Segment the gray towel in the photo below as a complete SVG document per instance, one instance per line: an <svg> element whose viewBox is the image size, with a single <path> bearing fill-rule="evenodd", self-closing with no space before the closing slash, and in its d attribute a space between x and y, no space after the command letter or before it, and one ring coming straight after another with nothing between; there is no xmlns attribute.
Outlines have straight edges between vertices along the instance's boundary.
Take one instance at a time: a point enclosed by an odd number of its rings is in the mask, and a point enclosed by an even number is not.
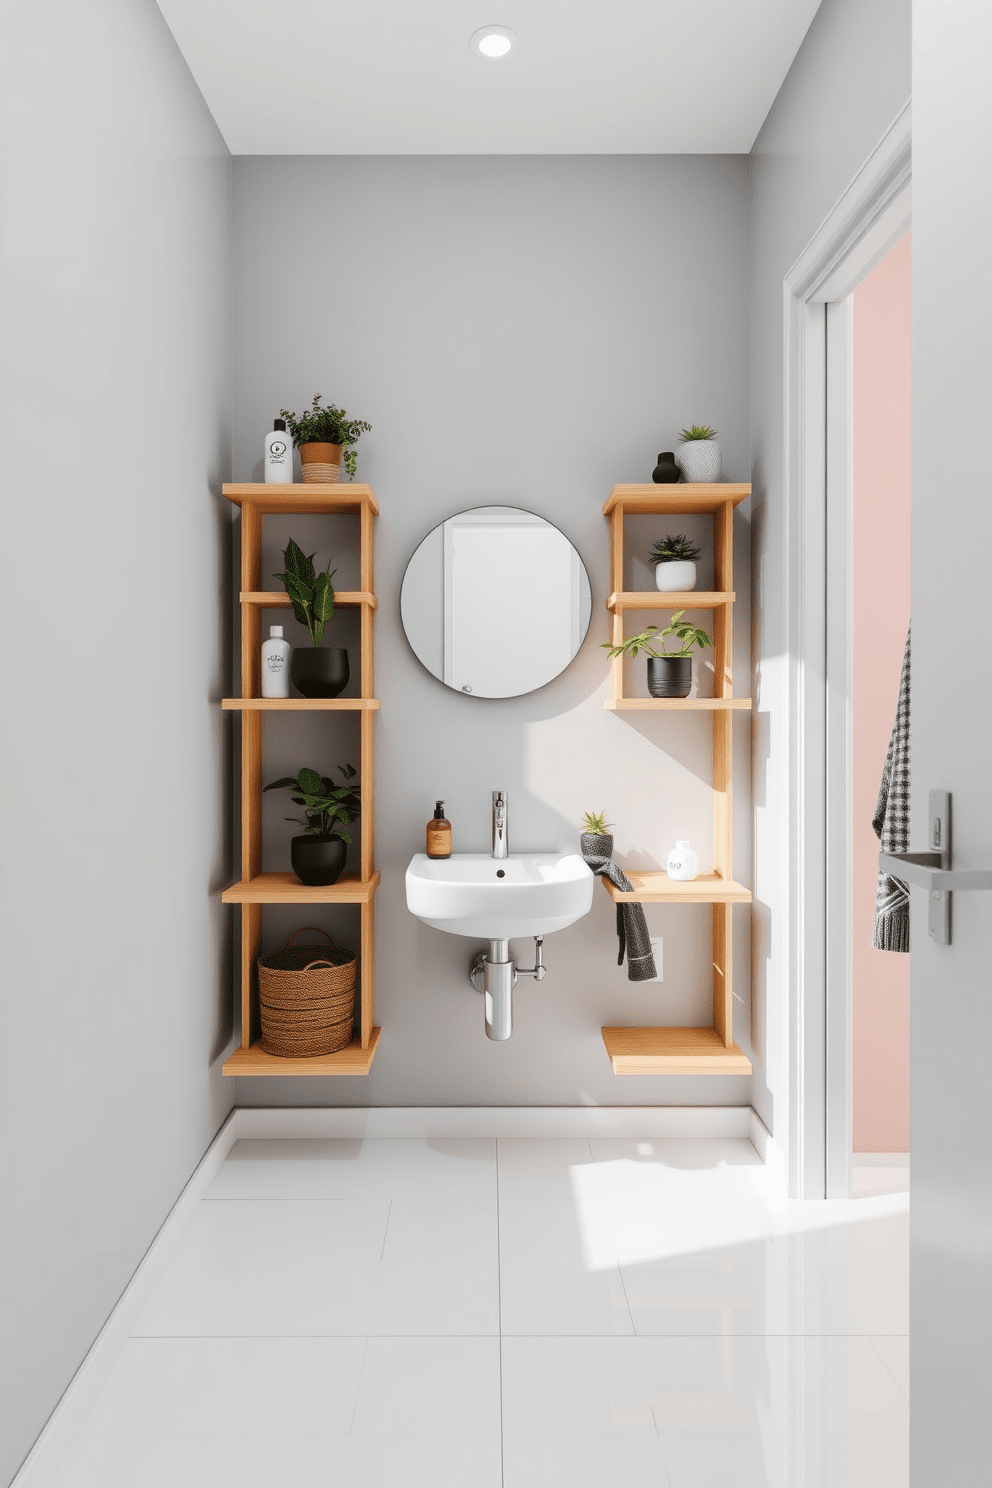
<svg viewBox="0 0 992 1488"><path fill-rule="evenodd" d="M905 852L909 850L910 804L910 636L908 632L900 681L896 717L890 739L872 825L883 852ZM872 942L874 948L898 952L910 952L909 892L906 883L879 872Z"/></svg>
<svg viewBox="0 0 992 1488"><path fill-rule="evenodd" d="M617 902L618 966L622 964L626 953L628 979L634 981L648 981L656 978L656 970L643 908L638 901ZM594 873L606 876L622 892L633 892L632 886L622 871L610 857L597 856L583 852L584 860Z"/></svg>

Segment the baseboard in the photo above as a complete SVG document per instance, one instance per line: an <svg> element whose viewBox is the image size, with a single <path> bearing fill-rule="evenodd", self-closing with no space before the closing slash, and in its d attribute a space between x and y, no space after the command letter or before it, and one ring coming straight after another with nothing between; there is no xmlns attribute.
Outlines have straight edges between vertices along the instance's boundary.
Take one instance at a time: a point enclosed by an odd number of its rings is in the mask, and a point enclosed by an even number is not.
<svg viewBox="0 0 992 1488"><path fill-rule="evenodd" d="M132 1278L59 1401L55 1409L11 1484L11 1488L49 1488L98 1394L109 1375L152 1290L198 1206L200 1199L215 1177L238 1136L237 1111L232 1111L218 1132L143 1257Z"/></svg>
<svg viewBox="0 0 992 1488"><path fill-rule="evenodd" d="M748 1108L748 1138L765 1165L770 1182L781 1191L783 1197L788 1191L788 1171L784 1153L753 1108Z"/></svg>
<svg viewBox="0 0 992 1488"><path fill-rule="evenodd" d="M751 1107L589 1107L311 1108L238 1108L238 1137L269 1138L366 1138L463 1137L548 1138L584 1137L650 1139L750 1138Z"/></svg>

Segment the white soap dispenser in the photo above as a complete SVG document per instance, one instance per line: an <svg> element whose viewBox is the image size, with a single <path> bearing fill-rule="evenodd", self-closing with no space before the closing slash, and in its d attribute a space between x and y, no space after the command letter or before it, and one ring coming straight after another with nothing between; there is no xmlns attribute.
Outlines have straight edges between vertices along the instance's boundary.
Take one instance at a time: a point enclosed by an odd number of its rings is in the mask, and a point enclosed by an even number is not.
<svg viewBox="0 0 992 1488"><path fill-rule="evenodd" d="M290 660L292 648L283 637L283 626L272 625L269 634L270 638L261 645L261 697L266 698L288 698L290 694Z"/></svg>
<svg viewBox="0 0 992 1488"><path fill-rule="evenodd" d="M286 433L286 424L284 419L278 417L274 422L273 431L266 436L264 450L264 479L266 483L293 483L293 456L292 445Z"/></svg>
<svg viewBox="0 0 992 1488"><path fill-rule="evenodd" d="M669 878L678 881L692 881L697 877L699 870L699 861L698 854L693 850L689 841L679 840L668 856L667 863L667 873Z"/></svg>

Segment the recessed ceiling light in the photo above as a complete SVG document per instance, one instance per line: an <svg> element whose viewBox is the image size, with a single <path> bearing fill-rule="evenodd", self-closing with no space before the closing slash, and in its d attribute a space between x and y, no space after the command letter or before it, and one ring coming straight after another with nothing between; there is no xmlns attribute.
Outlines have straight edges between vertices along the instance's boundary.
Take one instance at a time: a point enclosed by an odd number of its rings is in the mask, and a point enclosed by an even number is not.
<svg viewBox="0 0 992 1488"><path fill-rule="evenodd" d="M481 28L471 35L469 42L471 48L486 60L498 60L508 55L519 46L519 39L515 32L504 26L493 25Z"/></svg>

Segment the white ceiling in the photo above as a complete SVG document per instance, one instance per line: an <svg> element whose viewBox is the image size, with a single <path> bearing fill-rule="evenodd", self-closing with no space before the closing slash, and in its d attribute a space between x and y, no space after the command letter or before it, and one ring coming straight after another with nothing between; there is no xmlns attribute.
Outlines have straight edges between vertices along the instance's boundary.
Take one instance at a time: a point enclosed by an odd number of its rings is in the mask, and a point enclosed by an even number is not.
<svg viewBox="0 0 992 1488"><path fill-rule="evenodd" d="M685 153L748 152L818 7L820 0L157 0L233 154ZM467 46L475 29L503 23L518 33L520 47L503 61L484 61Z"/></svg>

